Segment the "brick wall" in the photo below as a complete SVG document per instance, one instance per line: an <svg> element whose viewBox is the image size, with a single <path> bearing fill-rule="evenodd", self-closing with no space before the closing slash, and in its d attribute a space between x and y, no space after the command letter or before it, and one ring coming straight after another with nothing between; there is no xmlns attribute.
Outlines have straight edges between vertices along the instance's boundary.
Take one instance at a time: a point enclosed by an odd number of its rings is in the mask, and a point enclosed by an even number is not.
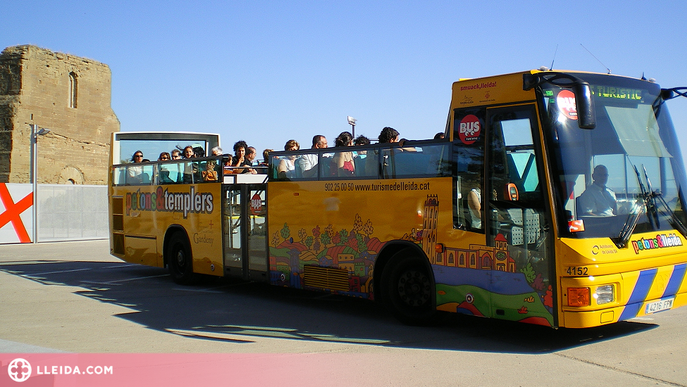
<svg viewBox="0 0 687 387"><path fill-rule="evenodd" d="M33 46L25 45L6 48L0 55L0 182L17 183L29 183L31 170L31 124L50 129L50 133L38 137L38 183L43 184L73 183L78 184L107 184L107 175L110 133L119 131L120 124L111 107L111 72L107 65L88 59L51 51Z"/></svg>

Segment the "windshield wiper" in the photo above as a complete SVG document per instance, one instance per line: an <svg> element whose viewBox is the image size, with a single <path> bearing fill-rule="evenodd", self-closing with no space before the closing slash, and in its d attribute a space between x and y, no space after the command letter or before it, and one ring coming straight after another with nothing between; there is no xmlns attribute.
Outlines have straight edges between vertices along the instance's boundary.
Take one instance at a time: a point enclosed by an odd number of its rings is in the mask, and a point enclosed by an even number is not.
<svg viewBox="0 0 687 387"><path fill-rule="evenodd" d="M660 214L669 216L669 224L680 232L683 236L687 237L687 228L677 216L665 200L661 192L657 190L653 191L646 170L643 165L645 177L647 182L648 190L645 188L638 170L636 166L632 165L635 171L638 181L641 193L633 207L618 236L614 241L618 248L625 247L637 226L642 215L646 212L649 223L654 230L660 228L659 219L659 207L657 203L661 206Z"/></svg>
<svg viewBox="0 0 687 387"><path fill-rule="evenodd" d="M618 237L613 240L618 248L622 248L626 246L636 227L642 214L644 213L646 206L644 201L640 201L638 197L637 202L633 205L632 209L621 230Z"/></svg>
<svg viewBox="0 0 687 387"><path fill-rule="evenodd" d="M649 220L651 224L654 229L660 228L657 206L656 207L655 193L652 188L651 183L644 165L642 165L646 182L648 190L645 192L642 186L641 188L647 204L647 211L649 215ZM635 171L637 172L636 166ZM641 181L640 184L641 187Z"/></svg>
<svg viewBox="0 0 687 387"><path fill-rule="evenodd" d="M654 198L652 193L647 191L642 181L641 176L636 166L630 162L635 172L641 192L622 228L617 238L614 239L614 242L618 248L622 248L626 246L636 227L642 214L646 211L648 212L648 220L653 229L658 228L658 217L656 210ZM650 184L646 173L646 169L644 169L648 184L650 189Z"/></svg>

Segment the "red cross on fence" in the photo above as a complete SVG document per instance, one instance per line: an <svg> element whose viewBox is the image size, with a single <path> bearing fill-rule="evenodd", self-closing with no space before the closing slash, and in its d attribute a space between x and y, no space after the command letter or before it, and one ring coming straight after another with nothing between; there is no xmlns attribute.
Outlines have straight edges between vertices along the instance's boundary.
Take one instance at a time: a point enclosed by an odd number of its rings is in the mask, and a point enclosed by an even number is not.
<svg viewBox="0 0 687 387"><path fill-rule="evenodd" d="M30 243L31 239L20 216L23 212L31 207L33 203L33 191L20 200L15 203L5 183L0 183L0 200L5 208L4 212L0 214L0 228L11 222L16 233L21 243Z"/></svg>

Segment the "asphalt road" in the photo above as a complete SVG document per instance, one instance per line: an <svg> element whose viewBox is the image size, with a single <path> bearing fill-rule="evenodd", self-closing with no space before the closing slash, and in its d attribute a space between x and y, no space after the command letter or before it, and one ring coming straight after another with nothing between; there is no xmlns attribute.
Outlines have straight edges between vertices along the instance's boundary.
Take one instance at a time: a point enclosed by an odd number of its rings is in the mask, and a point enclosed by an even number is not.
<svg viewBox="0 0 687 387"><path fill-rule="evenodd" d="M184 287L174 284L164 270L129 264L110 256L107 240L19 245L0 245L0 353L68 352L81 353L163 353L312 354L325 357L335 353L361 359L362 367L369 367L363 378L344 371L333 372L332 377L355 384L401 386L492 386L600 386L687 386L687 307L604 327L582 330L560 330L449 314L433 327L412 327L401 325L375 304L368 301L222 279L207 280L198 286ZM268 363L263 365L263 373L273 372L276 381L284 372ZM318 385L332 385L332 380L319 380Z"/></svg>

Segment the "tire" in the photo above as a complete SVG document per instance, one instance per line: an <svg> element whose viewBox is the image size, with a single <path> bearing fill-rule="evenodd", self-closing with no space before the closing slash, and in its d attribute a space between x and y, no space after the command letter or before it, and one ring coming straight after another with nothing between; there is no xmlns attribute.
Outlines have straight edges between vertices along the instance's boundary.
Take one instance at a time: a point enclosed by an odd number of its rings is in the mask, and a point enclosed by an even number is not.
<svg viewBox="0 0 687 387"><path fill-rule="evenodd" d="M176 231L171 237L169 246L167 259L169 272L175 283L183 285L191 285L198 282L199 276L193 272L193 260L189 241L185 234L180 231Z"/></svg>
<svg viewBox="0 0 687 387"><path fill-rule="evenodd" d="M425 262L419 257L408 250L402 250L394 255L382 274L382 287L384 291L384 302L392 314L402 323L410 325L426 325L432 322L436 311L433 300L434 287Z"/></svg>

